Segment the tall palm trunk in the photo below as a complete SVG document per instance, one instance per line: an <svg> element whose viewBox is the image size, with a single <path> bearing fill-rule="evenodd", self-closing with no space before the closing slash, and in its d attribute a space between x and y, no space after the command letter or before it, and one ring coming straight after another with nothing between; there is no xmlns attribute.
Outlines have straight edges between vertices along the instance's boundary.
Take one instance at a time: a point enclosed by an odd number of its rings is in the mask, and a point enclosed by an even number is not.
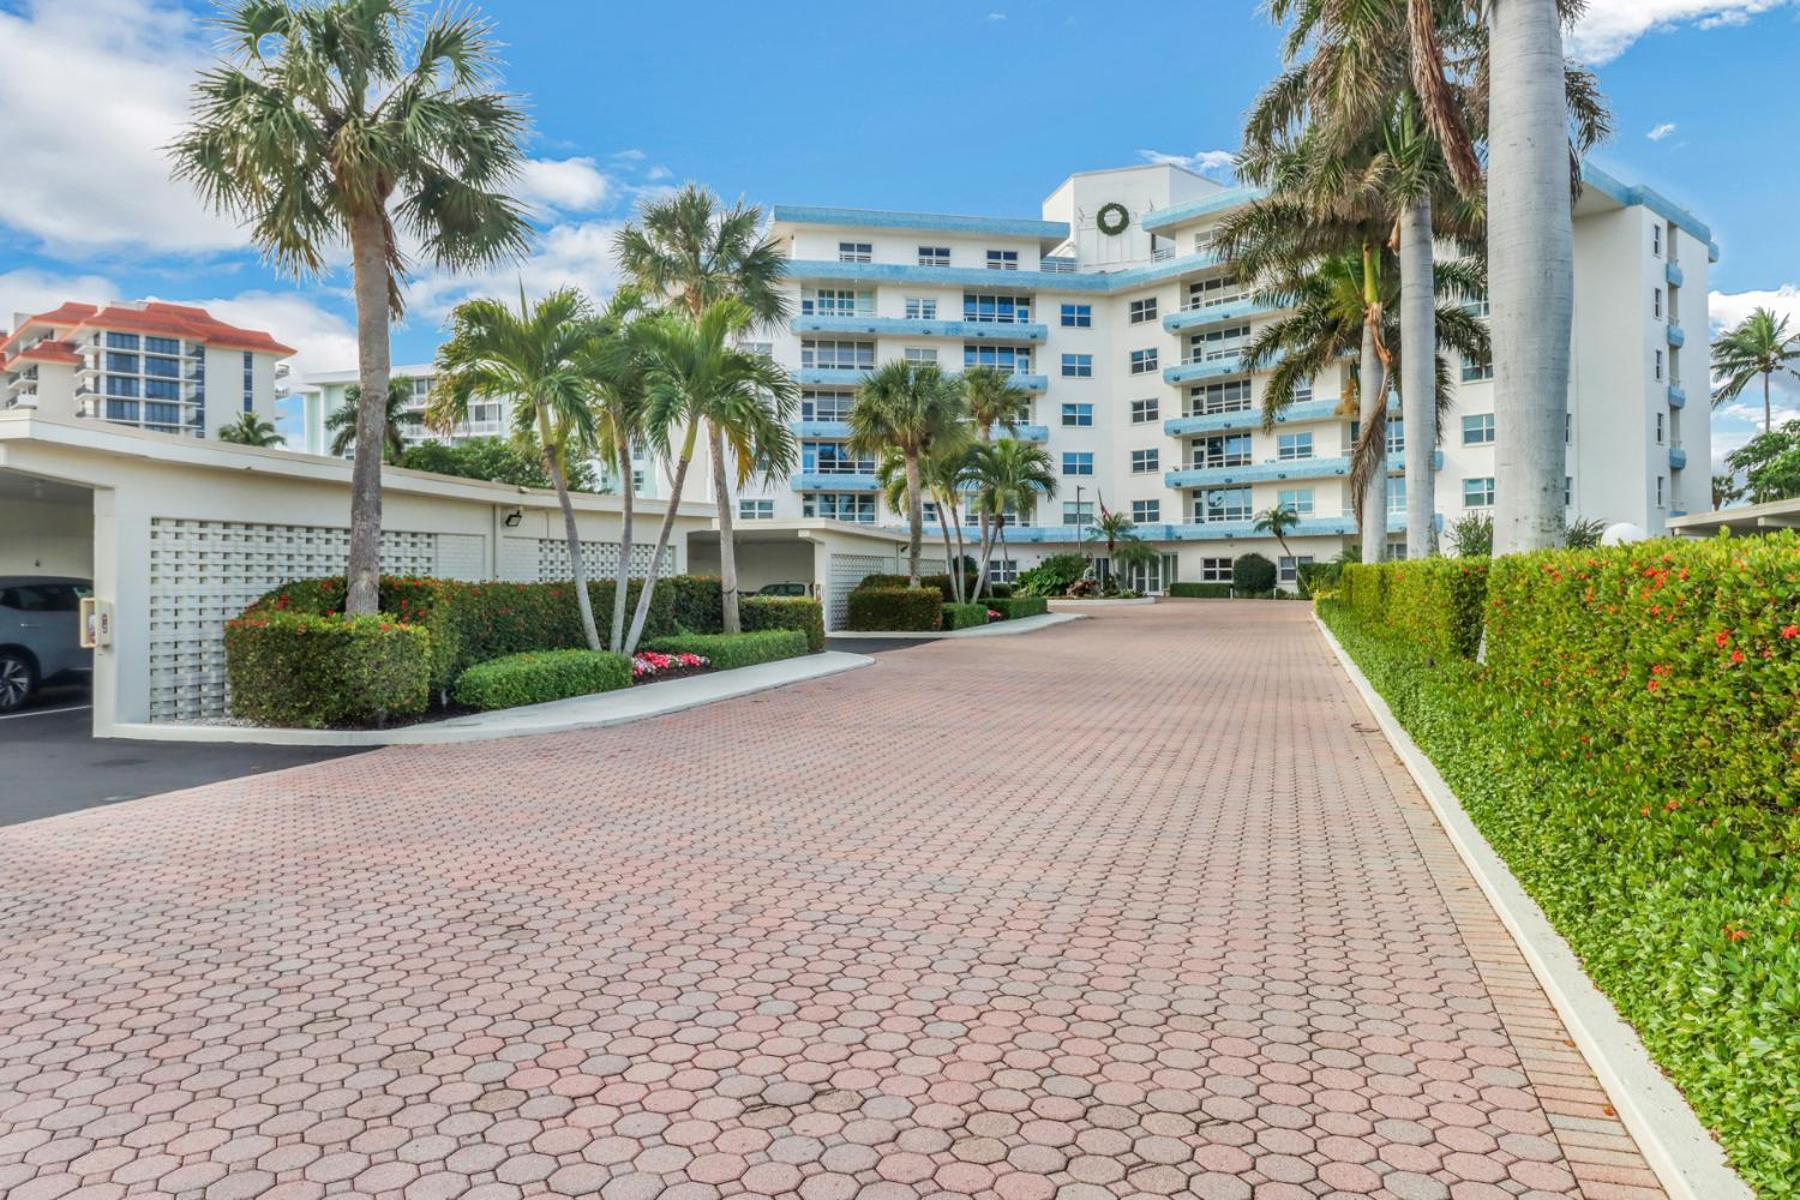
<svg viewBox="0 0 1800 1200"><path fill-rule="evenodd" d="M923 515L922 504L922 476L920 459L917 451L906 451L905 456L905 465L908 507L909 511L909 587L916 589L920 586L920 564L922 549Z"/></svg>
<svg viewBox="0 0 1800 1200"><path fill-rule="evenodd" d="M698 437L699 424L697 418L689 423L672 482L672 490L667 502L655 549L645 574L644 580L629 632L621 652L628 654L634 653L642 636L650 609L663 555L670 540L678 506Z"/></svg>
<svg viewBox="0 0 1800 1200"><path fill-rule="evenodd" d="M631 470L631 454L629 441L625 439L618 449L623 482L622 501L622 518L619 548L619 562L616 574L615 588L608 646L616 651L623 645L634 531L634 499L635 487Z"/></svg>
<svg viewBox="0 0 1800 1200"><path fill-rule="evenodd" d="M716 423L709 421L707 425L716 503L720 530L720 562L723 633L735 634L741 631L738 591L738 576L735 558L734 517L731 491L726 472L724 438Z"/></svg>
<svg viewBox="0 0 1800 1200"><path fill-rule="evenodd" d="M946 574L951 584L952 598L956 603L961 603L963 598L961 594L960 573L955 569L950 526L944 515L943 503L941 495L939 499L940 511L940 532L944 543L946 567Z"/></svg>
<svg viewBox="0 0 1800 1200"><path fill-rule="evenodd" d="M381 211L374 209L354 216L351 224L353 292L356 310L360 396L357 411L351 494L351 523L347 573L346 613L372 613L378 611L382 514L381 470L387 438L386 411L391 361L389 326L391 298L385 224Z"/></svg>
<svg viewBox="0 0 1800 1200"><path fill-rule="evenodd" d="M1433 458L1437 443L1436 372L1437 360L1431 203L1428 195L1422 195L1406 206L1400 216L1399 267L1401 275L1400 315L1401 362L1401 393L1405 438L1404 457L1406 488L1406 543L1408 559L1422 559L1435 552L1435 486Z"/></svg>
<svg viewBox="0 0 1800 1200"><path fill-rule="evenodd" d="M1378 432L1385 426L1387 383L1384 363L1378 348L1374 323L1365 320L1359 369L1360 402L1359 413L1361 437L1370 438L1374 460L1362 497L1360 530L1363 562L1381 562L1385 556L1387 536L1387 480L1385 435Z"/></svg>
<svg viewBox="0 0 1800 1200"><path fill-rule="evenodd" d="M1763 371L1763 389L1765 413L1765 434L1772 431L1772 412L1770 388L1772 371Z"/></svg>
<svg viewBox="0 0 1800 1200"><path fill-rule="evenodd" d="M540 437L543 445L542 457L555 487L564 521L573 580L582 630L589 649L599 651L602 646L597 630L588 588L579 530L558 448L552 441L547 420L541 412L539 418Z"/></svg>
<svg viewBox="0 0 1800 1200"><path fill-rule="evenodd" d="M1557 0L1492 0L1490 7L1490 95L1488 237L1496 421L1494 553L1515 553L1559 544L1563 518L1566 419L1573 301L1573 247L1564 63Z"/></svg>

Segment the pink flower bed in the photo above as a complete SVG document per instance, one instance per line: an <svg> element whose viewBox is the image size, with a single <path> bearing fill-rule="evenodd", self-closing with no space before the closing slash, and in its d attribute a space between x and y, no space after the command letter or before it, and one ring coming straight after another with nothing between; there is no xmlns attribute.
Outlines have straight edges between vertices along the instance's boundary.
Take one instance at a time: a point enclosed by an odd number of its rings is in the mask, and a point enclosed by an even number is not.
<svg viewBox="0 0 1800 1200"><path fill-rule="evenodd" d="M690 653L684 653L671 655L648 651L642 651L633 656L633 680L641 680L668 673L707 668L710 664L708 658Z"/></svg>

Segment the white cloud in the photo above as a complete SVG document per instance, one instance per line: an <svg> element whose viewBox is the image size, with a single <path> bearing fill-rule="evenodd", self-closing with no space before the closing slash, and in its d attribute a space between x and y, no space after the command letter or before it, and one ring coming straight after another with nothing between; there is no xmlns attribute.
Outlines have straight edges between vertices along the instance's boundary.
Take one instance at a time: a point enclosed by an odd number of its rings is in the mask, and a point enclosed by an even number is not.
<svg viewBox="0 0 1800 1200"><path fill-rule="evenodd" d="M1677 130L1677 125L1672 122L1664 122L1658 124L1646 133L1647 140L1660 141Z"/></svg>
<svg viewBox="0 0 1800 1200"><path fill-rule="evenodd" d="M1796 331L1800 331L1800 285L1785 283L1772 290L1753 290L1736 293L1710 292L1708 299L1709 317L1715 329L1730 328L1742 322L1755 309L1761 307L1772 309L1778 317L1788 317Z"/></svg>
<svg viewBox="0 0 1800 1200"><path fill-rule="evenodd" d="M1752 17L1788 5L1794 0L1590 0L1585 13L1569 38L1567 49L1574 57L1597 65L1615 59L1646 33L1690 24L1702 29L1742 24Z"/></svg>
<svg viewBox="0 0 1800 1200"><path fill-rule="evenodd" d="M503 265L475 273L453 275L425 269L407 288L409 312L415 319L440 321L458 302L475 297L516 298L522 281L527 296L533 299L562 286L576 287L597 298L611 293L620 281L620 270L613 254L613 239L622 221L561 222L540 233L530 254L523 262Z"/></svg>
<svg viewBox="0 0 1800 1200"><path fill-rule="evenodd" d="M48 311L67 301L103 304L119 297L118 287L109 279L98 275L59 276L32 269L20 269L0 274L0 330L9 331L15 327L15 318L21 315L29 316Z"/></svg>
<svg viewBox="0 0 1800 1200"><path fill-rule="evenodd" d="M1788 283L1773 289L1751 290L1737 293L1711 292L1708 298L1709 315L1715 339L1719 332L1739 324L1757 307L1769 308L1779 317L1788 317L1791 329L1800 330L1800 285ZM1763 430L1763 413L1760 381L1754 381L1737 398L1713 411L1712 453L1714 472L1725 472L1724 457ZM1771 380L1773 425L1778 426L1789 420L1800 419L1800 381L1779 375Z"/></svg>
<svg viewBox="0 0 1800 1200"><path fill-rule="evenodd" d="M990 11L986 16L986 21L993 23L1003 22L1007 20L1007 13L999 11Z"/></svg>
<svg viewBox="0 0 1800 1200"><path fill-rule="evenodd" d="M1155 164L1175 166L1207 176L1229 180L1235 177L1236 152L1228 150L1203 150L1187 155L1171 153L1142 148L1138 153L1144 161Z"/></svg>
<svg viewBox="0 0 1800 1200"><path fill-rule="evenodd" d="M514 189L518 198L525 203L549 209L574 212L592 210L601 206L611 193L611 182L592 157L573 157L561 160L535 159L526 161Z"/></svg>

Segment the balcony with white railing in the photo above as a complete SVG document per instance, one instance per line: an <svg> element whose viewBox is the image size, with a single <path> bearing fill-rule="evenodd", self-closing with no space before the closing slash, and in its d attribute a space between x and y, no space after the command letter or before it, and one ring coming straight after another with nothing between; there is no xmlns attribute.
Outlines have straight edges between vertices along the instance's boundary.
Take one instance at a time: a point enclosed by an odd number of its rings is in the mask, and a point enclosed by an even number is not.
<svg viewBox="0 0 1800 1200"><path fill-rule="evenodd" d="M1241 357L1251 344L1248 338L1208 344L1204 349L1192 352L1179 363L1164 369L1163 376L1165 383L1180 384L1243 373Z"/></svg>
<svg viewBox="0 0 1800 1200"><path fill-rule="evenodd" d="M1276 308L1259 303L1250 293L1239 293L1221 299L1210 297L1204 300L1190 302L1180 310L1168 314L1161 320L1165 330L1172 333L1180 333L1234 320L1242 320L1275 312Z"/></svg>

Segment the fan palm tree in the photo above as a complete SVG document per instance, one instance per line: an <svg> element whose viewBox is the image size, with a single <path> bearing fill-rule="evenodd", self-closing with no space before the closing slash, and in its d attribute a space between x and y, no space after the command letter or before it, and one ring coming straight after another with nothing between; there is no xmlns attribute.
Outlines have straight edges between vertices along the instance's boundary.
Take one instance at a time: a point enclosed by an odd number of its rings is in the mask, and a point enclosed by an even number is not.
<svg viewBox="0 0 1800 1200"><path fill-rule="evenodd" d="M1714 510L1722 509L1725 505L1742 496L1743 491L1733 474L1714 474L1711 478L1711 499Z"/></svg>
<svg viewBox="0 0 1800 1200"><path fill-rule="evenodd" d="M909 587L919 587L923 523L923 458L930 453L949 454L968 439L967 410L958 387L934 365L894 360L877 369L860 385L849 415L849 448L854 455L876 457L891 451L899 453L904 463L909 529Z"/></svg>
<svg viewBox="0 0 1800 1200"><path fill-rule="evenodd" d="M594 324L576 357L577 366L590 385L596 420L596 455L617 472L621 498L621 531L608 645L616 647L623 645L635 528L635 483L633 473L633 448L643 440L647 403L646 354L634 322L642 317L642 297L634 288L620 288L615 292L606 310Z"/></svg>
<svg viewBox="0 0 1800 1200"><path fill-rule="evenodd" d="M452 8L426 21L408 0L238 0L221 20L231 57L201 75L195 87L194 120L171 147L177 176L192 183L206 203L247 223L252 239L277 268L304 279L325 273L331 244L341 238L350 245L361 392L352 483L347 612L368 613L378 609L381 459L390 364L389 321L404 309L402 229L436 266L453 270L484 267L524 252L528 223L519 205L503 191L518 174L525 120L515 98L492 88L496 60L487 22Z"/></svg>
<svg viewBox="0 0 1800 1200"><path fill-rule="evenodd" d="M510 399L515 440L535 444L556 490L563 517L581 625L589 650L602 649L592 612L581 539L569 491L566 464L572 456L586 457L596 442L596 419L589 402L590 385L577 360L590 331L590 308L576 289L559 289L530 306L521 287L517 312L496 300L474 300L458 305L451 315L451 337L437 352L438 379L428 420L434 426L445 430L466 419L472 401Z"/></svg>
<svg viewBox="0 0 1800 1200"><path fill-rule="evenodd" d="M614 238L619 261L646 294L662 297L697 320L706 309L722 300L734 299L746 306L754 325L772 325L785 321L791 307L782 287L787 262L778 245L764 233L762 209L739 202L726 209L714 193L691 182L669 197L643 205L637 222L627 224ZM735 514L725 455L728 431L709 421L706 428L720 528L724 629L735 633L739 627L739 608L735 577ZM747 478L748 464L738 464L739 482Z"/></svg>
<svg viewBox="0 0 1800 1200"><path fill-rule="evenodd" d="M1738 397L1753 379L1761 375L1765 433L1772 431L1771 380L1777 372L1800 379L1800 333L1788 333L1788 319L1765 307L1758 307L1747 317L1712 344L1712 370L1718 381L1712 392L1712 403L1715 408Z"/></svg>
<svg viewBox="0 0 1800 1200"><path fill-rule="evenodd" d="M740 485L756 469L773 479L786 475L794 465L797 447L788 426L797 403L797 391L789 374L767 357L737 348L733 343L752 322L752 312L739 300L727 297L705 306L697 320L683 310L666 310L640 322L639 333L645 356L646 378L645 435L664 458L675 458L671 497L625 644L626 653L634 651L643 632L662 558L671 536L676 509L703 423L721 431L724 446L734 454ZM721 529L721 573L723 593L729 597L737 587L730 540ZM738 632L730 623L735 610L726 608L727 632ZM678 431L681 438L678 450L671 445ZM721 495L722 515L729 497Z"/></svg>
<svg viewBox="0 0 1800 1200"><path fill-rule="evenodd" d="M987 518L995 532L993 544L984 547L981 571L983 582L988 575L996 545L1004 558L1006 525L1012 516L1025 525L1034 521L1038 499L1056 496L1058 481L1049 452L1045 447L1013 439L1001 439L990 442L979 442L970 449L966 479L973 487L972 502L978 512Z"/></svg>
<svg viewBox="0 0 1800 1200"><path fill-rule="evenodd" d="M235 423L222 427L218 432L219 441L255 447L268 448L285 445L285 438L277 432L274 425L252 412L243 412Z"/></svg>
<svg viewBox="0 0 1800 1200"><path fill-rule="evenodd" d="M951 583L952 599L959 604L969 598L964 593L964 572L956 567L965 560L962 511L968 474L968 447L952 445L947 452L935 451L924 454L920 466L921 481L937 511L941 537L944 543L946 571ZM876 475L887 508L897 516L906 516L908 512L908 483L905 457L896 450L888 450L878 461Z"/></svg>
<svg viewBox="0 0 1800 1200"><path fill-rule="evenodd" d="M407 418L405 408L411 397L410 380L401 379L390 383L381 423L382 461L392 465L399 464L405 452L404 428ZM325 418L324 429L333 435L329 448L331 456L343 457L350 453L355 444L361 419L360 384L351 384L345 390L345 404L334 410Z"/></svg>
<svg viewBox="0 0 1800 1200"><path fill-rule="evenodd" d="M1011 376L993 367L979 366L966 370L961 379L971 421L976 427L978 441L992 441L995 425L1000 426L1009 436L1016 433L1021 414L1029 412L1030 395L1013 384ZM976 596L980 596L987 585L987 565L991 555L991 531L987 515L981 512L978 516L983 567L978 578Z"/></svg>

